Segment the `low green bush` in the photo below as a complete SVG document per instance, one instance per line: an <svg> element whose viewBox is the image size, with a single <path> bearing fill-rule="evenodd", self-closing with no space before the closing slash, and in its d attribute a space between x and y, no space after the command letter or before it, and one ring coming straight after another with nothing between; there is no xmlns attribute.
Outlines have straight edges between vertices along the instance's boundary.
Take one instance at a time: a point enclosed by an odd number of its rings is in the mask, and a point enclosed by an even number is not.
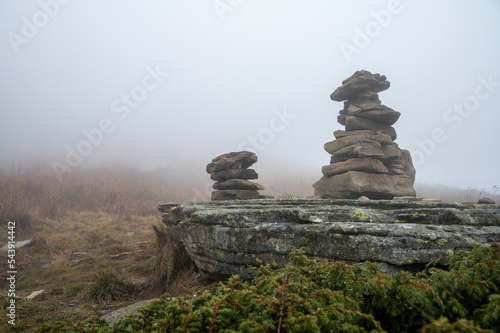
<svg viewBox="0 0 500 333"><path fill-rule="evenodd" d="M439 260L441 269L430 264L426 270L416 275L401 271L393 277L382 272L377 264L367 262L363 265L350 265L343 262L330 262L323 260L310 260L299 250L290 254L290 266L274 271L266 265L254 271L254 280L246 281L235 275L225 283L221 283L213 295L208 292L172 300L165 297L157 299L141 310L141 315L127 317L112 326L95 317L76 324L65 322L43 326L41 332L264 332L473 332L500 332L500 244L491 247L479 246L468 252L463 251Z"/></svg>

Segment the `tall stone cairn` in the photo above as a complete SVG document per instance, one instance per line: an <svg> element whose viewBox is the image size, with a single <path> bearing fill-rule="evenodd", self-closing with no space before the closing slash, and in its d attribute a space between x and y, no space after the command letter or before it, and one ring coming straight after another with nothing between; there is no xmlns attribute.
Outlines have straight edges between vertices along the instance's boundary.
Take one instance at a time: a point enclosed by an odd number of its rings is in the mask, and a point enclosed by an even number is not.
<svg viewBox="0 0 500 333"><path fill-rule="evenodd" d="M259 184L249 181L249 179L258 179L258 174L252 169L247 169L257 161L257 157L255 153L244 151L234 152L221 155L215 158L207 165L206 170L211 176L211 179L216 181L212 187L217 190L211 193L211 200L232 200L257 199L260 195L258 190L264 190L264 187Z"/></svg>
<svg viewBox="0 0 500 333"><path fill-rule="evenodd" d="M401 196L417 196L413 186L415 178L415 171L409 151L400 149L394 141L397 136L393 124L400 118L400 113L382 104L377 94L389 88L390 84L384 75L370 73L369 71L362 70L356 72L342 83L330 96L333 101L344 101L344 107L339 113L337 119L340 124L345 126L345 130L338 130L333 133L336 139L323 145L325 149L331 156L330 164L322 167L323 177L312 185L315 189L315 195L325 198L345 198L356 199L361 196L365 196L371 199L390 199Z"/></svg>

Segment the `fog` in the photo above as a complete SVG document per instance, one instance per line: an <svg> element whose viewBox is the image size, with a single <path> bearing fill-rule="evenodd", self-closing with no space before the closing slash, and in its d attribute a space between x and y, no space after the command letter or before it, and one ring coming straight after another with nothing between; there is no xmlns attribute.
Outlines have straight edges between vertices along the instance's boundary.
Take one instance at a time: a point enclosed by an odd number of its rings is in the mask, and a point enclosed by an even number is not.
<svg viewBox="0 0 500 333"><path fill-rule="evenodd" d="M344 128L335 120L343 103L331 101L329 96L348 76L361 69L386 75L392 86L379 94L382 103L402 113L396 127L398 146L411 152L417 171L416 183L492 189L494 185L500 186L499 164L500 120L500 2L495 0L465 1L395 0L373 1L238 0L146 1L116 0L101 1L53 0L27 1L5 0L0 3L0 113L0 162L44 160L62 177L71 177L71 169L109 163L128 164L148 168L164 165L189 165L203 174L209 160L223 153L245 149L255 151L260 159L254 168L259 172L292 172L321 175L321 166L328 164L331 156L322 148L325 142L333 140L333 131Z"/></svg>

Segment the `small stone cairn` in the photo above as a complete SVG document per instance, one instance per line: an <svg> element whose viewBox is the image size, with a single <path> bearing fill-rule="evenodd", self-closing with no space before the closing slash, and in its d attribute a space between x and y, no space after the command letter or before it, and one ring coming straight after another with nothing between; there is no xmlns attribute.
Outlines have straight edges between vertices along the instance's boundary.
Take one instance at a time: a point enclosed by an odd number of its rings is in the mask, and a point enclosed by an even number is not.
<svg viewBox="0 0 500 333"><path fill-rule="evenodd" d="M389 88L390 84L384 75L370 73L369 71L362 70L356 72L350 77L343 81L341 86L332 93L331 99L335 101L344 101L344 108L340 111L337 119L340 124L345 126L345 130L338 130L333 133L336 140L325 143L324 149L332 155L330 164L322 167L323 177L313 185L315 189L315 195L325 198L347 198L356 199L362 196L366 196L370 199L391 199L405 196L416 197L414 188L415 172L410 154L407 150L401 150L394 141L397 137L395 129L391 126L400 118L400 113L382 104L377 94Z"/></svg>
<svg viewBox="0 0 500 333"><path fill-rule="evenodd" d="M221 155L215 158L207 165L206 170L211 176L211 179L217 181L212 187L217 190L211 193L211 200L234 200L257 199L260 195L258 190L264 190L264 187L259 184L250 181L247 179L257 179L258 175L254 169L247 169L256 162L257 158L256 154L248 151L242 151L238 152L233 152Z"/></svg>

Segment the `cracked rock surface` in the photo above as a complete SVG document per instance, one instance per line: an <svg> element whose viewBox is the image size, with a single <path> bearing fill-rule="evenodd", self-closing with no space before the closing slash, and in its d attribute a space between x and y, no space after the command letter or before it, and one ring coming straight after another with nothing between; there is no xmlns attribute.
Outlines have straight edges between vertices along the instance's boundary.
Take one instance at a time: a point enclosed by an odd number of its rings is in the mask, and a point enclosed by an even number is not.
<svg viewBox="0 0 500 333"><path fill-rule="evenodd" d="M470 249L476 244L489 245L500 242L500 209L498 205L478 205L454 203L423 202L419 201L314 199L257 199L199 202L171 203L159 206L163 221L172 236L182 242L190 257L205 277L220 279L236 274L251 279L251 268L269 264L273 268L280 268L287 264L287 255L294 249L302 248L309 257L360 263L366 261L378 262L389 272L405 269L413 271L436 259L456 251Z"/></svg>

